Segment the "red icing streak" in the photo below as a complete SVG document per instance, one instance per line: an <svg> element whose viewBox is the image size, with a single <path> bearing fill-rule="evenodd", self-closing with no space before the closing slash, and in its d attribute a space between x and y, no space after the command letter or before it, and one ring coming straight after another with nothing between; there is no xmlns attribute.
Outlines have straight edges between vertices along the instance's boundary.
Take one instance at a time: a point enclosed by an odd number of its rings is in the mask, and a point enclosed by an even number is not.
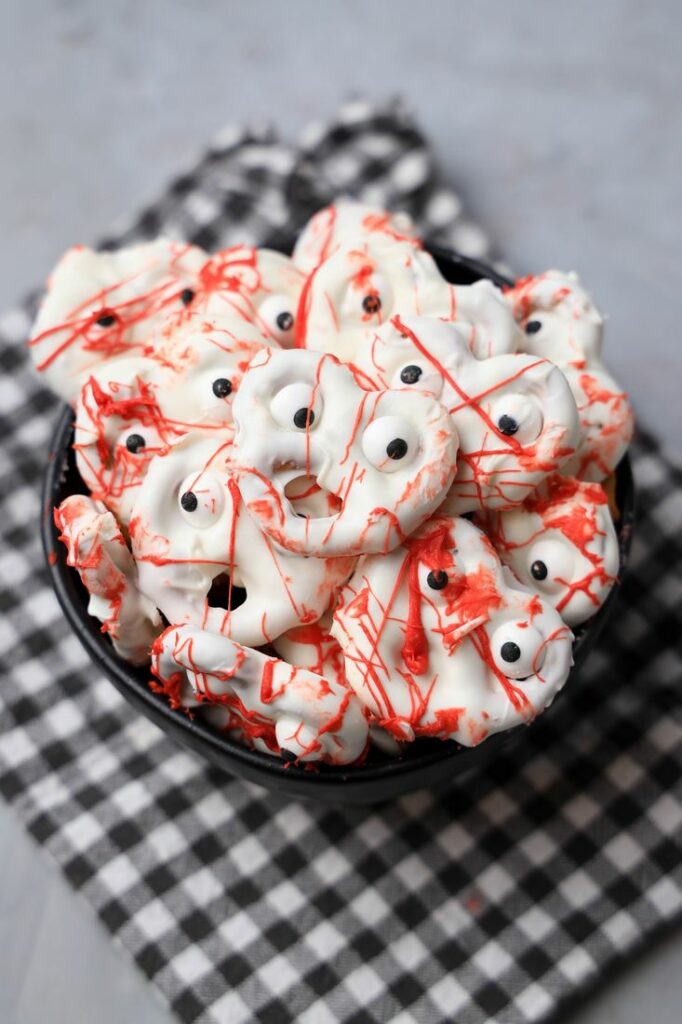
<svg viewBox="0 0 682 1024"><path fill-rule="evenodd" d="M417 675L422 675L427 671L429 662L428 653L428 642L421 618L421 606L422 600L419 579L419 561L413 556L409 561L407 580L408 592L408 615L406 624L405 637L401 653L404 663L411 672Z"/></svg>
<svg viewBox="0 0 682 1024"><path fill-rule="evenodd" d="M306 279L301 292L295 317L294 334L294 347L299 348L314 347L308 344L308 323L312 301L312 292L314 281L319 265Z"/></svg>
<svg viewBox="0 0 682 1024"><path fill-rule="evenodd" d="M274 672L277 662L274 658L266 662L263 668L261 680L260 698L263 704L270 704L274 697L273 688L273 680Z"/></svg>

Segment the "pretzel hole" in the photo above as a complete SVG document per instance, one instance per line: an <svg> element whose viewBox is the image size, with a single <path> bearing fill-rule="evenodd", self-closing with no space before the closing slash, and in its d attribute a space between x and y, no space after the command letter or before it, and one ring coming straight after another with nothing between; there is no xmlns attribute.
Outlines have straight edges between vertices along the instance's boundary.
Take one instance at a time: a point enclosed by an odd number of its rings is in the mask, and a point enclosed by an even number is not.
<svg viewBox="0 0 682 1024"><path fill-rule="evenodd" d="M342 501L336 495L322 487L314 476L302 475L288 482L284 492L296 515L313 519L321 519L336 515L341 511Z"/></svg>
<svg viewBox="0 0 682 1024"><path fill-rule="evenodd" d="M220 608L224 608L228 610L233 610L239 607L246 601L247 595L247 591L242 587L235 585L230 586L230 577L228 573L223 573L215 578L207 596L207 600L209 607Z"/></svg>

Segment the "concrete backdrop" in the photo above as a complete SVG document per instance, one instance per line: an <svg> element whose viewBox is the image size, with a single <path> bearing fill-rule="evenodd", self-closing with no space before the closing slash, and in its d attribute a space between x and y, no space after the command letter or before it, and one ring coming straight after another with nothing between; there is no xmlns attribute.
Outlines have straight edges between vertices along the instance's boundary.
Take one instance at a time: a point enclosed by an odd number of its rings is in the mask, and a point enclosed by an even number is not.
<svg viewBox="0 0 682 1024"><path fill-rule="evenodd" d="M442 168L515 270L577 269L609 316L607 357L641 414L680 453L682 348L678 334L682 277L682 63L679 59L682 5L672 0L647 5L627 0L577 0L569 4L495 0L365 0L226 3L219 0L109 0L7 0L0 30L0 227L0 309L40 282L63 249L78 241L88 242L154 195L168 178L189 165L206 140L228 121L267 120L292 139L310 119L331 114L340 100L358 92L375 98L401 93L412 105L435 147ZM116 951L87 910L19 831L10 812L0 808L0 1021L16 1024L50 1021L97 1020L99 1024L155 1024L168 1019L138 975ZM679 1024L682 992L682 936L673 936L611 984L603 996L572 1016L570 1024Z"/></svg>

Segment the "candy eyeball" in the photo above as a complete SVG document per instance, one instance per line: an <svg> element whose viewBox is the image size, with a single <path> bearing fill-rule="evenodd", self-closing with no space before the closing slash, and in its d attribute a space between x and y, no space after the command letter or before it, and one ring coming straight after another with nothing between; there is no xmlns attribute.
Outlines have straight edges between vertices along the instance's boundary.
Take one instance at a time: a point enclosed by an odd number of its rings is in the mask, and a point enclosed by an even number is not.
<svg viewBox="0 0 682 1024"><path fill-rule="evenodd" d="M118 326L121 322L118 314L113 310L107 308L103 308L92 313L84 328L84 336L90 341L95 341L105 333Z"/></svg>
<svg viewBox="0 0 682 1024"><path fill-rule="evenodd" d="M541 634L533 626L510 621L497 627L494 631L490 641L492 658L497 669L507 678L521 680L540 672L543 664L545 643Z"/></svg>
<svg viewBox="0 0 682 1024"><path fill-rule="evenodd" d="M259 308L259 318L263 323L269 336L273 338L283 347L292 347L294 340L296 304L289 295L269 295L261 304Z"/></svg>
<svg viewBox="0 0 682 1024"><path fill-rule="evenodd" d="M444 378L428 360L417 358L412 358L403 364L395 373L391 382L391 387L396 389L403 388L412 388L426 392L439 399L444 389Z"/></svg>
<svg viewBox="0 0 682 1024"><path fill-rule="evenodd" d="M535 585L539 590L549 593L556 592L565 588L572 578L576 570L576 561L569 542L558 539L542 539L531 545L527 555L527 570Z"/></svg>
<svg viewBox="0 0 682 1024"><path fill-rule="evenodd" d="M158 430L152 424L130 423L120 434L113 450L119 453L123 448L129 455L147 459L165 450L167 446Z"/></svg>
<svg viewBox="0 0 682 1024"><path fill-rule="evenodd" d="M400 382L406 385L410 385L417 384L423 375L424 368L416 364L412 363L404 367L399 373Z"/></svg>
<svg viewBox="0 0 682 1024"><path fill-rule="evenodd" d="M339 305L341 317L346 323L357 322L363 324L380 324L390 314L393 304L393 297L391 287L385 275L372 269L371 264L359 270L356 276L349 281L345 294L341 299Z"/></svg>
<svg viewBox="0 0 682 1024"><path fill-rule="evenodd" d="M314 387L303 382L297 382L284 386L273 398L270 407L273 418L282 427L289 430L305 431L313 429L320 421L322 413L322 399Z"/></svg>
<svg viewBox="0 0 682 1024"><path fill-rule="evenodd" d="M451 594L451 586L455 579L456 571L455 567L451 565L430 567L423 564L419 566L419 581L421 593L426 600L432 602L438 602L447 601Z"/></svg>
<svg viewBox="0 0 682 1024"><path fill-rule="evenodd" d="M523 446L532 444L539 436L543 427L543 418L541 409L535 398L531 395L517 394L503 394L491 403L490 418L499 432L507 437L513 438L519 444Z"/></svg>
<svg viewBox="0 0 682 1024"><path fill-rule="evenodd" d="M531 318L527 320L524 326L524 333L528 336L537 336L542 332L544 324L544 317L540 314L534 313Z"/></svg>
<svg viewBox="0 0 682 1024"><path fill-rule="evenodd" d="M224 488L220 481L208 471L188 475L181 483L178 496L178 508L183 519L192 526L198 529L204 529L215 524L222 514L225 503L225 495Z"/></svg>
<svg viewBox="0 0 682 1024"><path fill-rule="evenodd" d="M389 415L379 417L371 422L366 428L362 437L362 450L369 462L384 473L392 473L405 468L415 459L420 447L419 435L412 424L403 417Z"/></svg>
<svg viewBox="0 0 682 1024"><path fill-rule="evenodd" d="M211 389L215 397L222 399L228 398L232 393L234 389L232 381L228 377L224 377L215 377L211 383Z"/></svg>

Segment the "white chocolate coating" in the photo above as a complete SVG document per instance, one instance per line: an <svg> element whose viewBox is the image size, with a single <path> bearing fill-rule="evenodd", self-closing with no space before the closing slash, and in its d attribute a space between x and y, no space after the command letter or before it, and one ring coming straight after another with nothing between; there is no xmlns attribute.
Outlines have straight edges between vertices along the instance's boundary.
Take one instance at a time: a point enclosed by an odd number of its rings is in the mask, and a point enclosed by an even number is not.
<svg viewBox="0 0 682 1024"><path fill-rule="evenodd" d="M417 240L417 229L407 212L390 212L343 196L317 212L303 228L295 244L292 256L293 261L305 274L309 274L341 245L349 243L360 243L370 236L375 235L396 241Z"/></svg>
<svg viewBox="0 0 682 1024"><path fill-rule="evenodd" d="M568 462L563 472L590 481L598 481L607 477L615 468L628 447L634 428L633 414L626 395L601 363L604 326L603 317L575 274L551 270L543 274L521 280L505 295L523 332L522 350L550 359L563 370L572 389L580 414L582 436L574 459Z"/></svg>
<svg viewBox="0 0 682 1024"><path fill-rule="evenodd" d="M437 514L404 544L385 557L371 556L362 559L340 597L331 630L345 652L347 680L369 712L372 720L401 742L424 736L454 739L465 746L474 746L490 735L530 720L548 706L566 681L570 668L572 635L552 606L507 576L488 539L467 520Z"/></svg>
<svg viewBox="0 0 682 1024"><path fill-rule="evenodd" d="M601 485L553 475L519 509L480 517L478 521L492 541L499 555L523 584L531 588L554 606L568 625L574 627L586 621L601 607L615 582L619 565L618 541L605 494Z"/></svg>
<svg viewBox="0 0 682 1024"><path fill-rule="evenodd" d="M297 320L297 343L300 347L332 353L344 362L359 362L378 329L397 313L401 316L428 315L456 322L465 329L469 345L477 358L518 350L521 335L501 292L489 280L470 285L454 286L445 281L431 255L411 242L395 240L387 236L371 235L361 242L342 245L310 275L302 295Z"/></svg>
<svg viewBox="0 0 682 1024"><path fill-rule="evenodd" d="M192 311L206 317L236 317L253 325L272 344L288 348L294 344L295 321L299 300L306 278L294 265L291 258L273 250L243 246L235 246L216 253L209 258L200 271L197 294L192 304Z"/></svg>
<svg viewBox="0 0 682 1024"><path fill-rule="evenodd" d="M160 617L155 607L140 592L137 585L137 572L135 564L113 515L100 504L83 495L70 495L55 510L55 523L61 532L60 539L68 548L67 563L76 569L89 595L88 613L102 622L102 631L108 634L116 651L122 658L135 664L143 664L149 661L151 644L162 628Z"/></svg>
<svg viewBox="0 0 682 1024"><path fill-rule="evenodd" d="M368 726L359 701L347 687L242 646L227 638L190 626L169 627L155 644L153 668L172 702L188 703L188 682L192 692L191 703L215 705L223 710L222 728L236 727L244 739L259 750L292 756L302 762L322 761L334 764L348 764L358 760L364 753L368 740Z"/></svg>
<svg viewBox="0 0 682 1024"><path fill-rule="evenodd" d="M488 508L508 508L520 504L549 473L554 472L574 454L579 435L577 410L569 387L561 371L546 360L523 354L498 355L482 361L473 357L461 328L433 317L396 317L376 332L371 348L363 353L358 378L376 388L410 387L433 395L448 409L459 438L457 473L443 508L453 515Z"/></svg>
<svg viewBox="0 0 682 1024"><path fill-rule="evenodd" d="M231 438L195 433L177 442L167 454L155 457L149 466L130 519L132 551L137 562L140 588L172 624L189 623L253 647L264 645L292 627L314 623L330 605L338 588L352 571L353 559L303 559L277 549L245 509L230 464ZM215 582L223 582L222 591L210 593ZM245 588L246 597L235 588Z"/></svg>
<svg viewBox="0 0 682 1024"><path fill-rule="evenodd" d="M193 294L199 272L206 260L206 254L198 248L161 238L155 241L110 252L96 252L83 246L74 247L66 252L51 274L47 291L38 312L29 346L36 368L44 373L50 388L67 401L74 402L84 381L98 365L116 356L146 354L151 336L169 314L184 309L183 295L188 288Z"/></svg>
<svg viewBox="0 0 682 1024"><path fill-rule="evenodd" d="M442 501L452 481L456 465L457 437L446 411L431 396L405 390L369 393L357 386L352 372L331 356L305 351L271 351L260 352L244 377L233 408L237 428L233 456L241 490L249 510L269 537L280 546L298 554L335 556L390 550L429 516ZM299 516L287 496L287 488L302 477L313 478L319 486L342 501L338 513L315 518Z"/></svg>

